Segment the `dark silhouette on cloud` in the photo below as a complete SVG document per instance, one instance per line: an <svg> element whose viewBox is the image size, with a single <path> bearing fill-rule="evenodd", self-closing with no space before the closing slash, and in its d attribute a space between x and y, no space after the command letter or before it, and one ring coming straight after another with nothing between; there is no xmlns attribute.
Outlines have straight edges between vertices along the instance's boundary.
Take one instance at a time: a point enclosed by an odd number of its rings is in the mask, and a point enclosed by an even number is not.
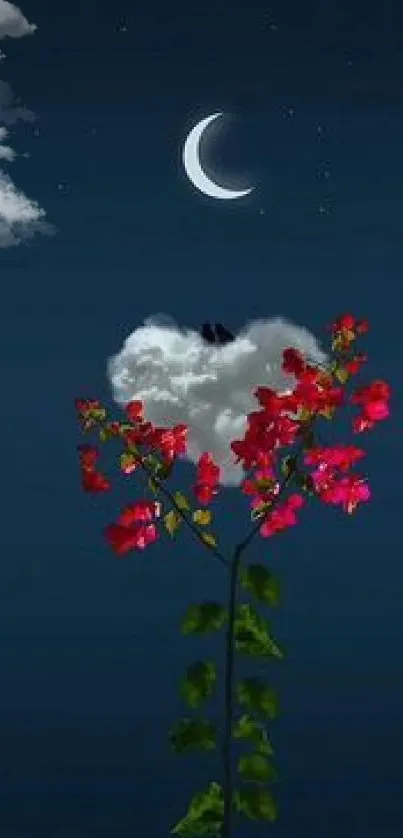
<svg viewBox="0 0 403 838"><path fill-rule="evenodd" d="M232 342L235 338L233 334L228 330L220 323L215 323L216 342L222 345Z"/></svg>
<svg viewBox="0 0 403 838"><path fill-rule="evenodd" d="M214 328L207 322L203 324L201 331L201 336L207 343L212 344L224 345L234 340L234 335L220 323L216 323Z"/></svg>
<svg viewBox="0 0 403 838"><path fill-rule="evenodd" d="M210 324L206 322L207 323L204 323L202 327L201 334L202 338L208 343L213 344L217 341L216 340L215 334Z"/></svg>

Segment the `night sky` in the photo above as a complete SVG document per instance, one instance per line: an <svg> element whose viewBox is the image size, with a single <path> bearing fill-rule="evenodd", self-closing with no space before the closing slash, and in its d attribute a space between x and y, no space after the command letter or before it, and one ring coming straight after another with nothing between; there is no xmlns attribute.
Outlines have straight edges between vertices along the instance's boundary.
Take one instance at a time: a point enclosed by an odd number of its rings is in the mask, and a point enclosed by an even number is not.
<svg viewBox="0 0 403 838"><path fill-rule="evenodd" d="M183 532L174 546L165 541L117 562L101 533L128 499L126 488L96 499L81 492L76 447L82 441L74 410L74 396L94 396L113 407L106 374L106 361L147 315L164 311L182 325L197 328L205 319L220 320L235 331L251 318L281 315L325 338L325 325L345 309L369 319L367 379L386 378L393 387L392 418L360 441L369 454L362 469L369 479L373 498L351 518L318 504L304 510L299 528L271 541L256 540L249 555L269 561L282 582L283 602L272 623L289 654L269 675L279 692L283 714L272 727L279 771L280 821L273 827L241 825L236 838L273 834L278 838L399 838L403 833L403 572L401 562L401 330L403 255L403 13L397 3L365 4L356 0L275 3L141 4L131 11L123 2L26 0L20 10L38 28L31 36L1 40L0 77L37 120L5 118L8 146L20 155L0 165L20 190L43 209L54 233L15 241L0 247L2 426L1 438L0 729L2 760L0 791L0 838L167 838L171 826L184 814L190 795L215 776L214 757L173 757L166 735L170 724L184 712L177 685L188 661L215 653L216 642L180 637L178 624L188 604L225 593L225 571ZM195 191L182 172L180 152L186 133L198 119L219 110L233 115L227 131L211 146L211 168L229 182L238 176L257 187L247 201L213 201ZM216 531L230 544L234 519L248 524L247 508L234 489L225 490ZM193 469L179 465L179 483L189 488Z"/></svg>

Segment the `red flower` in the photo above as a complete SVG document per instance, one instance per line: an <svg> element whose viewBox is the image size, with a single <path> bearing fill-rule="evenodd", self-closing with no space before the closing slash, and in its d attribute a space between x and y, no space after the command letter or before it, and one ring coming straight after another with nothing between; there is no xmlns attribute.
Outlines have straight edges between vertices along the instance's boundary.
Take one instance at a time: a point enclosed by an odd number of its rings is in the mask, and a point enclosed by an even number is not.
<svg viewBox="0 0 403 838"><path fill-rule="evenodd" d="M159 517L160 514L161 504L155 501L150 500L139 500L136 503L126 506L120 515L117 522L120 525L126 527L130 527L135 523L141 522L143 523L152 521L154 517Z"/></svg>
<svg viewBox="0 0 403 838"><path fill-rule="evenodd" d="M304 359L302 355L298 350L291 348L287 348L283 353L283 359L282 368L284 372L294 374L297 379L305 369L305 363Z"/></svg>
<svg viewBox="0 0 403 838"><path fill-rule="evenodd" d="M347 471L356 462L365 456L365 452L361 449L354 446L335 446L333 447L320 447L312 448L304 457L304 462L308 465L315 465L338 468L343 471Z"/></svg>
<svg viewBox="0 0 403 838"><path fill-rule="evenodd" d="M164 428L155 428L153 435L153 445L161 451L164 457L168 462L172 462L178 454L186 453L187 447L187 434L188 430L186 424L175 425L172 429Z"/></svg>
<svg viewBox="0 0 403 838"><path fill-rule="evenodd" d="M97 448L93 446L86 444L81 444L78 448L80 464L83 469L90 469L94 468L97 461L99 457L99 452Z"/></svg>
<svg viewBox="0 0 403 838"><path fill-rule="evenodd" d="M296 524L297 520L295 513L305 502L303 497L297 494L292 494L287 499L285 503L272 510L260 528L260 534L264 537L269 537L274 534Z"/></svg>
<svg viewBox="0 0 403 838"><path fill-rule="evenodd" d="M220 469L214 461L211 453L202 453L197 464L196 481L193 487L193 491L198 501L203 504L208 504L218 492L216 487L219 481L220 473Z"/></svg>
<svg viewBox="0 0 403 838"><path fill-rule="evenodd" d="M368 501L370 497L370 490L364 479L360 478L358 475L350 474L333 483L323 490L320 494L321 499L326 503L335 504L341 504L346 512L351 515L359 503L364 501Z"/></svg>
<svg viewBox="0 0 403 838"><path fill-rule="evenodd" d="M82 484L85 491L94 493L107 491L111 488L111 484L106 477L94 469L83 469L82 474Z"/></svg>
<svg viewBox="0 0 403 838"><path fill-rule="evenodd" d="M332 323L332 329L334 332L349 331L353 331L356 324L356 320L354 316L350 314L345 314L340 316L337 320Z"/></svg>
<svg viewBox="0 0 403 838"><path fill-rule="evenodd" d="M142 525L134 529L117 524L112 524L106 527L104 531L105 537L117 555L121 556L133 549L143 549L157 539L157 532L155 524L151 523L146 525Z"/></svg>
<svg viewBox="0 0 403 838"><path fill-rule="evenodd" d="M358 334L362 334L368 332L370 327L369 322L366 318L361 320L357 320L355 325L355 329Z"/></svg>
<svg viewBox="0 0 403 838"><path fill-rule="evenodd" d="M106 491L111 488L110 483L106 477L96 470L95 466L99 455L98 449L94 446L84 444L78 447L79 458L81 469L82 484L84 491L96 493Z"/></svg>
<svg viewBox="0 0 403 838"><path fill-rule="evenodd" d="M382 380L377 380L365 387L357 388L351 397L351 403L361 405L363 414L354 420L353 425L354 432L358 433L371 428L375 423L389 417L389 402L391 391L389 385Z"/></svg>
<svg viewBox="0 0 403 838"><path fill-rule="evenodd" d="M124 508L116 523L111 524L106 527L104 531L104 536L118 555L124 555L132 549L143 549L157 539L158 534L154 519L160 517L161 505L158 501L140 500Z"/></svg>
<svg viewBox="0 0 403 838"><path fill-rule="evenodd" d="M344 364L345 370L351 375L357 374L361 368L361 367L366 361L368 357L364 354L356 354L350 361L346 361Z"/></svg>
<svg viewBox="0 0 403 838"><path fill-rule="evenodd" d="M143 405L142 401L138 400L133 400L125 406L125 412L130 421L137 422L142 420L143 416Z"/></svg>
<svg viewBox="0 0 403 838"><path fill-rule="evenodd" d="M96 411L102 411L103 409L102 405L98 400L84 399L75 399L75 405L77 409L80 413L84 415Z"/></svg>

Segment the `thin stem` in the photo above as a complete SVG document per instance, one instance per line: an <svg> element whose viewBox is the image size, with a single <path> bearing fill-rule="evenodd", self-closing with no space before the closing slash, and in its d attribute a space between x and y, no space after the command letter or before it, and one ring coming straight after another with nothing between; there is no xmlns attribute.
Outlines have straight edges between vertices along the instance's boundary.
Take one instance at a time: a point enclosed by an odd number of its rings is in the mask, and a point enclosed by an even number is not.
<svg viewBox="0 0 403 838"><path fill-rule="evenodd" d="M222 830L222 838L230 838L232 821L233 801L232 756L232 748L231 750L234 702L234 626L236 611L236 605L238 574L242 548L236 547L233 559L231 563L228 608L228 623L226 635L224 712L224 726L222 750L223 764L223 788L224 810Z"/></svg>

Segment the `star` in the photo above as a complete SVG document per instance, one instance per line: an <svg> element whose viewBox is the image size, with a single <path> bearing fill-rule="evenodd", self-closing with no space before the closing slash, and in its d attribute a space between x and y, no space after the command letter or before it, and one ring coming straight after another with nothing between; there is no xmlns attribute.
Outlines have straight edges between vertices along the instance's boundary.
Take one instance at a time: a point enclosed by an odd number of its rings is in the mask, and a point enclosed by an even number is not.
<svg viewBox="0 0 403 838"><path fill-rule="evenodd" d="M263 17L263 19L264 25L268 27L272 32L277 31L278 27L274 22L270 22L269 18L271 17L267 14L266 13Z"/></svg>
<svg viewBox="0 0 403 838"><path fill-rule="evenodd" d="M283 113L284 117L290 117L294 116L295 112L294 108L292 107L283 106Z"/></svg>
<svg viewBox="0 0 403 838"><path fill-rule="evenodd" d="M326 204L321 204L318 209L318 211L322 216L326 215L330 215L331 211L331 207L329 204L325 205Z"/></svg>

